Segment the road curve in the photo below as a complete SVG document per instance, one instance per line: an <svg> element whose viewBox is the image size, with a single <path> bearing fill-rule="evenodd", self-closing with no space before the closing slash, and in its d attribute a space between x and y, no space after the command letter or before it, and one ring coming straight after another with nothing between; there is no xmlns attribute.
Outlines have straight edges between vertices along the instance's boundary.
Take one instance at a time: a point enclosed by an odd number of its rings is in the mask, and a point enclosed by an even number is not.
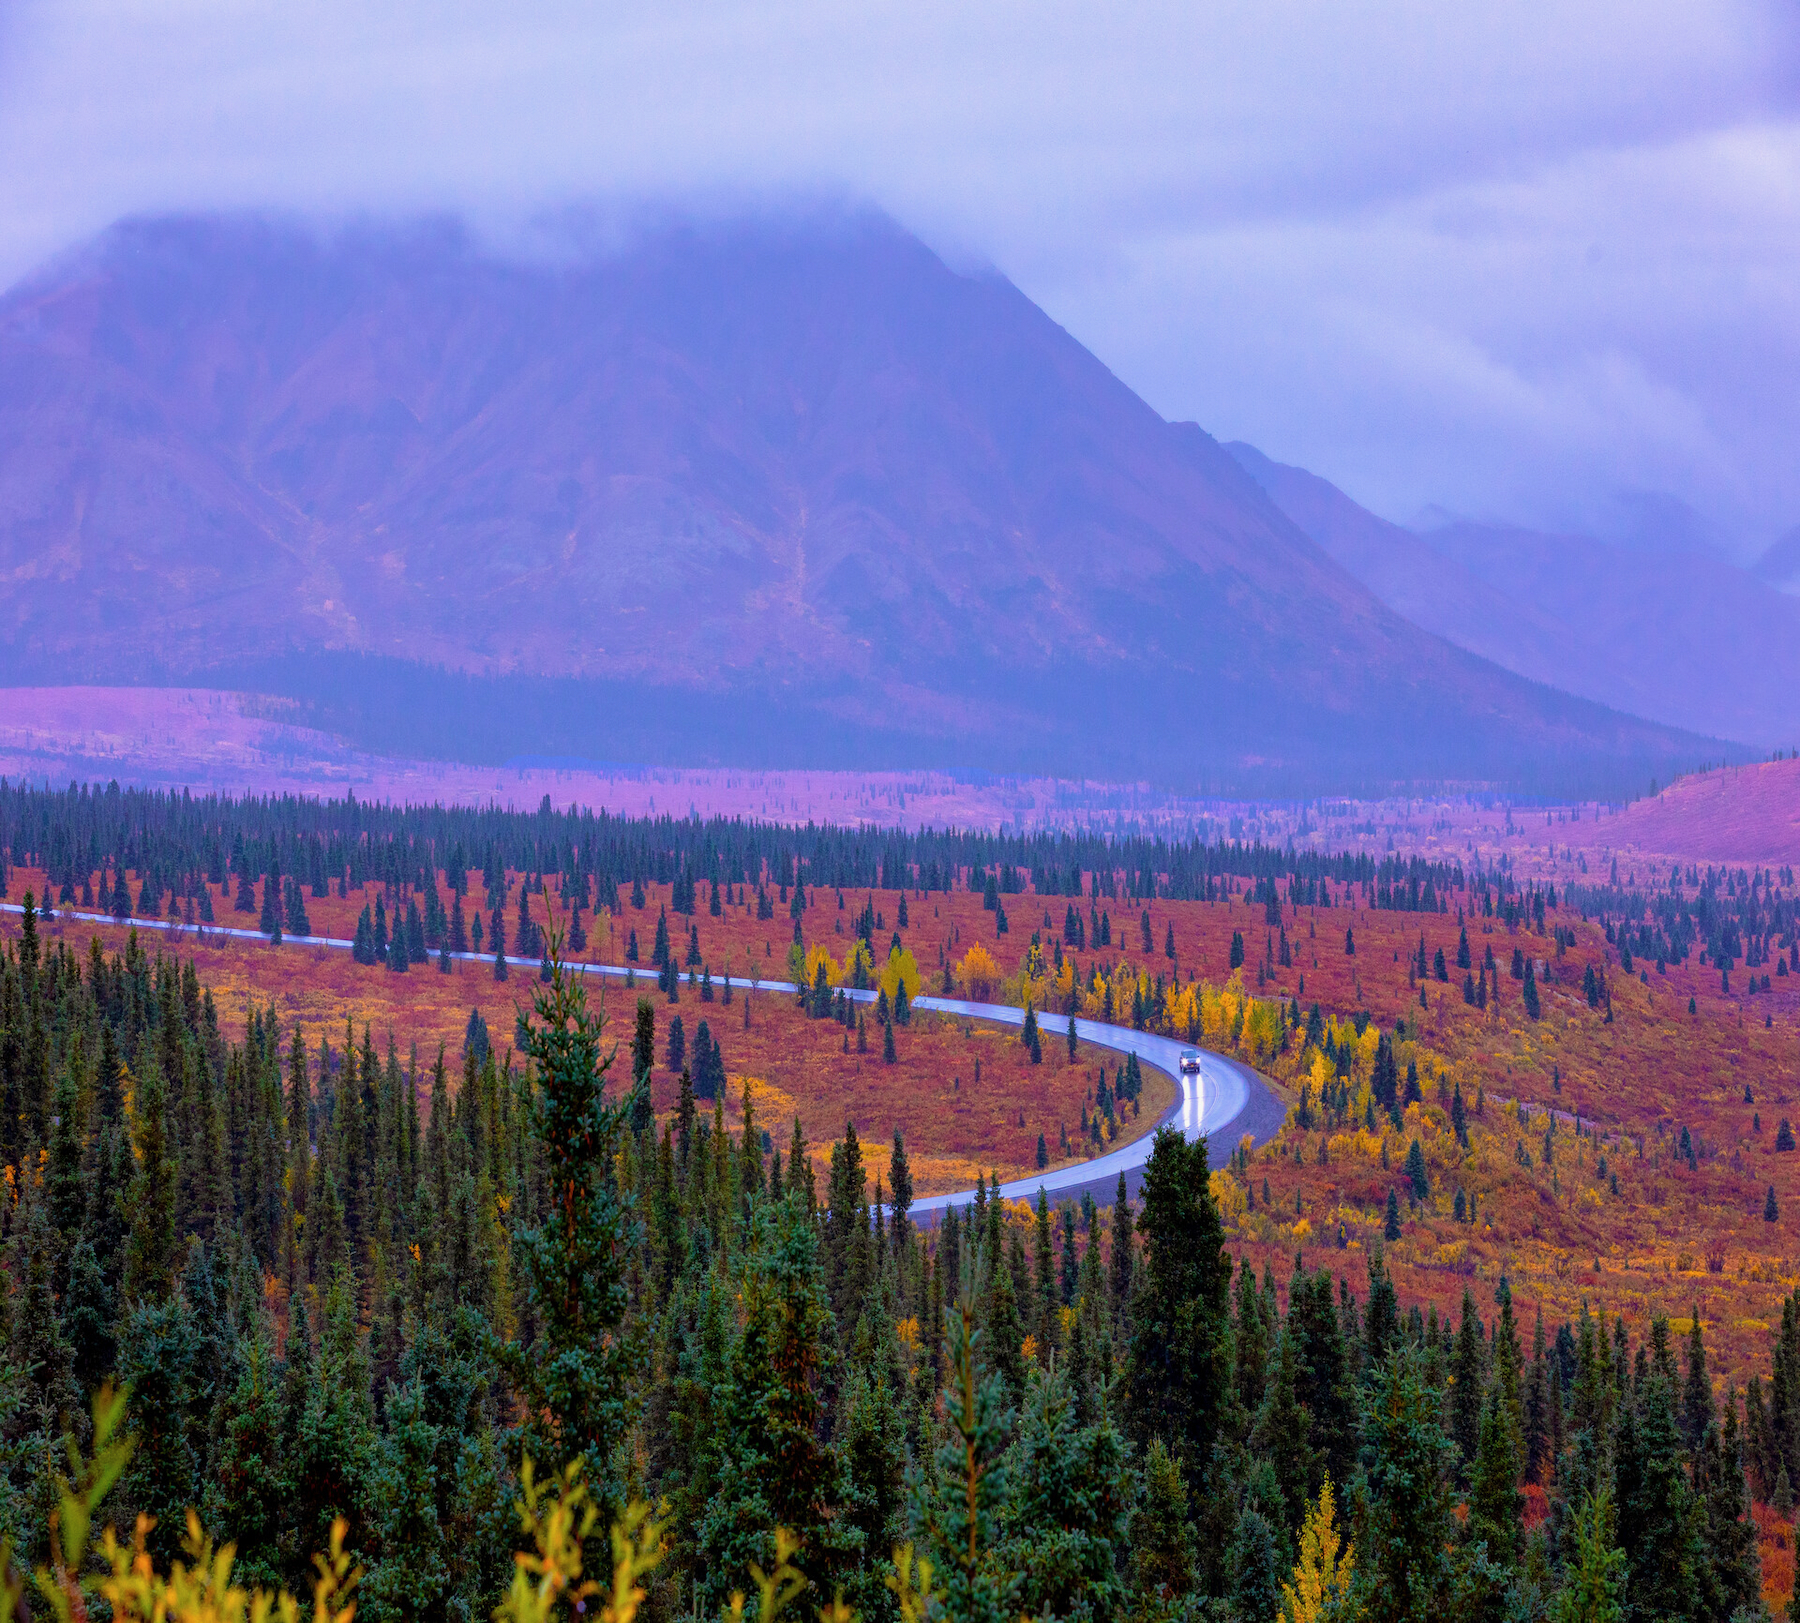
<svg viewBox="0 0 1800 1623"><path fill-rule="evenodd" d="M1274 1133L1285 1119L1285 1109L1264 1078L1239 1060L1202 1049L1200 1078L1185 1078L1179 1070L1179 1054L1192 1045L1155 1034L1083 1018L1074 1019L1078 1039L1122 1054L1136 1053L1141 1063L1164 1072L1176 1083L1176 1101L1153 1126L1178 1128L1189 1141L1207 1134L1214 1166L1223 1163L1245 1132L1259 1143ZM999 1193L1008 1199L1031 1198L1040 1190L1059 1198L1088 1194L1110 1198L1122 1173L1134 1194L1155 1138L1153 1130L1102 1155L1001 1185ZM44 921L69 920L160 930L181 939L191 934L200 942L219 937L269 943L262 931L215 925L188 926L174 920L118 919L111 914L40 908ZM921 994L912 1007L1022 1027L1023 1009ZM650 986L655 982L630 965L571 964L578 972ZM962 1206L974 1198L971 1190L921 1198L911 1207L914 1216L930 1218L952 1204ZM350 951L355 943L342 938L284 936L283 943ZM1070 1016L1039 1012L1039 1029L1047 1036L1066 1037ZM793 995L798 990L792 983L761 980L743 983L755 990ZM485 964L492 961L483 954L453 954L457 961ZM876 994L845 989L847 997L873 1004ZM0 913L23 914L23 905L0 901Z"/></svg>

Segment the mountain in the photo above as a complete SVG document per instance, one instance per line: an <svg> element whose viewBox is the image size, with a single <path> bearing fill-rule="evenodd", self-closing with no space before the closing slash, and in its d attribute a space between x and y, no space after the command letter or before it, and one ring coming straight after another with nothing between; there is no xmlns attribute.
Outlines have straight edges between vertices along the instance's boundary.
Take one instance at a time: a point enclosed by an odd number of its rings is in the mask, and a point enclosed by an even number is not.
<svg viewBox="0 0 1800 1623"><path fill-rule="evenodd" d="M1408 623L1318 547L1206 433L1164 421L1000 275L958 273L884 217L847 215L653 230L624 248L533 261L492 252L446 222L322 233L256 216L125 222L0 298L0 643L10 680L166 682L259 688L303 698L313 720L373 746L488 760L529 753L662 761L1048 770L1294 793L1423 778L1641 784L1719 748L1522 680Z"/></svg>
<svg viewBox="0 0 1800 1623"><path fill-rule="evenodd" d="M1277 463L1247 443L1235 442L1225 447L1299 529L1392 609L1415 624L1504 667L1537 680L1568 688L1566 628L1495 586L1420 535L1368 512L1330 482L1304 469Z"/></svg>
<svg viewBox="0 0 1800 1623"><path fill-rule="evenodd" d="M1766 568L1783 543L1754 572L1737 567L1707 547L1611 543L1580 535L1550 535L1519 528L1453 522L1418 534L1380 519L1314 473L1273 462L1252 446L1226 447L1290 519L1389 606L1426 629L1526 677L1671 725L1761 745L1791 746L1800 736L1800 599L1772 590ZM1800 576L1800 542L1792 562Z"/></svg>
<svg viewBox="0 0 1800 1623"><path fill-rule="evenodd" d="M1427 537L1440 551L1568 629L1571 648L1580 648L1563 677L1539 677L1638 714L1762 745L1791 746L1800 739L1800 601L1771 590L1744 569L1699 551L1646 555L1586 538L1465 524L1433 532Z"/></svg>
<svg viewBox="0 0 1800 1623"><path fill-rule="evenodd" d="M1800 526L1796 526L1775 541L1762 555L1752 567L1752 572L1757 578L1778 589L1792 593L1800 593Z"/></svg>

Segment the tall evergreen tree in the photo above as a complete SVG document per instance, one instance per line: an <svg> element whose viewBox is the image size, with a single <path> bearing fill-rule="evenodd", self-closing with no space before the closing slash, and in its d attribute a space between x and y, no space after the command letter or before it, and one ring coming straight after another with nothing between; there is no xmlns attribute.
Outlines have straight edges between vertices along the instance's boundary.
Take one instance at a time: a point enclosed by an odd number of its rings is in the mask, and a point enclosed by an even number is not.
<svg viewBox="0 0 1800 1623"><path fill-rule="evenodd" d="M1690 1488L1682 1469L1680 1441L1670 1384L1661 1373L1652 1373L1641 1384L1635 1400L1621 1403L1615 1446L1614 1473L1618 1507L1618 1541L1627 1558L1627 1617L1631 1619L1675 1619L1692 1617L1699 1552Z"/></svg>
<svg viewBox="0 0 1800 1623"><path fill-rule="evenodd" d="M1439 1418L1439 1394L1428 1387L1415 1351L1397 1348L1375 1374L1367 1411L1368 1484L1370 1503L1366 1552L1361 1557L1381 1599L1382 1615L1399 1623L1427 1623L1446 1613L1452 1575L1448 1558L1451 1500L1447 1474L1452 1455Z"/></svg>
<svg viewBox="0 0 1800 1623"><path fill-rule="evenodd" d="M965 1260L958 1302L946 1312L944 1404L948 1426L930 1469L921 1473L915 1492L913 1519L916 1536L937 1569L944 1614L960 1623L1014 1623L1023 1576L1000 1566L992 1557L1011 1487L1004 1456L1009 1426L1008 1405L1001 1376L978 1372L973 1286L973 1258Z"/></svg>
<svg viewBox="0 0 1800 1623"><path fill-rule="evenodd" d="M1196 1469L1209 1457L1229 1379L1229 1292L1231 1263L1223 1248L1223 1231L1210 1188L1205 1137L1189 1142L1178 1132L1159 1128L1145 1171L1140 1229L1145 1239L1145 1265L1131 1303L1131 1338L1126 1367L1127 1414L1135 1434L1146 1446L1151 1435L1163 1436Z"/></svg>
<svg viewBox="0 0 1800 1623"><path fill-rule="evenodd" d="M1077 1415L1071 1383L1064 1369L1051 1365L1032 1372L1020 1414L1016 1458L1016 1486L1004 1518L1006 1533L997 1552L1003 1564L1021 1574L1020 1608L1024 1616L1110 1618L1125 1614L1127 1536L1133 1497L1125 1442L1105 1412L1084 1426Z"/></svg>
<svg viewBox="0 0 1800 1623"><path fill-rule="evenodd" d="M1110 1231L1109 1278L1110 1309L1114 1322L1122 1328L1126 1324L1131 1292L1136 1273L1134 1220L1124 1175L1122 1171L1118 1178Z"/></svg>
<svg viewBox="0 0 1800 1623"><path fill-rule="evenodd" d="M124 1293L127 1303L157 1303L166 1301L173 1289L176 1260L176 1187L177 1167L168 1131L165 1088L160 1060L149 1052L137 1092L135 1142L137 1167L129 1192L130 1228L124 1271Z"/></svg>
<svg viewBox="0 0 1800 1623"><path fill-rule="evenodd" d="M614 1157L627 1124L629 1101L608 1101L605 1086L613 1055L600 1052L604 1020L588 1010L584 986L561 965L559 943L550 984L534 993L534 1019L519 1018L519 1043L536 1070L527 1119L542 1169L543 1218L516 1238L520 1280L536 1331L535 1344L520 1347L511 1369L526 1400L525 1451L542 1461L584 1459L598 1500L616 1507L622 1491L620 1450L625 1432L626 1348L619 1334L626 1304L623 1246L632 1231L632 1219L614 1175Z"/></svg>

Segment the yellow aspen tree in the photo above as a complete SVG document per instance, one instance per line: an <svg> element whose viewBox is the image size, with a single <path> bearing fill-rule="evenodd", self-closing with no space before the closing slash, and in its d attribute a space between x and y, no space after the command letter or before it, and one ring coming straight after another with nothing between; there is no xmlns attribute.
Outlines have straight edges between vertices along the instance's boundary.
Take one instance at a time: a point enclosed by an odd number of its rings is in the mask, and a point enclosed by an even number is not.
<svg viewBox="0 0 1800 1623"><path fill-rule="evenodd" d="M1300 1538L1299 1559L1293 1571L1291 1583L1283 1584L1280 1607L1275 1623L1357 1623L1362 1609L1351 1604L1350 1590L1354 1569L1354 1548L1343 1543L1335 1524L1335 1503L1332 1484L1327 1475L1315 1503L1308 1508Z"/></svg>

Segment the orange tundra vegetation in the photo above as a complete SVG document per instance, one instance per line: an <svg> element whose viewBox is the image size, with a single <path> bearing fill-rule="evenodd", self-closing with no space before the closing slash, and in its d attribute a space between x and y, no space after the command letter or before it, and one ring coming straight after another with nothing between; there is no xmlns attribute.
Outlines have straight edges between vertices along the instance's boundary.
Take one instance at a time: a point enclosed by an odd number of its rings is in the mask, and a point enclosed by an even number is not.
<svg viewBox="0 0 1800 1623"><path fill-rule="evenodd" d="M1721 1381L1766 1367L1770 1327L1800 1275L1800 1155L1776 1149L1782 1119L1800 1119L1800 977L1749 1000L1723 995L1715 972L1694 962L1627 977L1599 925L1551 907L1544 930L1478 917L1468 892L1442 891L1443 913L1372 910L1363 886L1326 886L1331 905L1297 906L1280 896L1278 923L1235 882L1227 900L1137 902L1011 894L989 911L978 888L934 893L810 889L799 918L803 953L822 946L841 978L866 927L877 974L896 934L917 962L922 992L967 991L958 974L974 948L993 961L991 996L1061 1009L1077 985L1083 1011L1131 1023L1134 985L1147 1023L1198 1021L1201 1039L1252 1058L1290 1100L1288 1124L1270 1143L1236 1154L1217 1180L1237 1248L1284 1273L1296 1251L1342 1250L1342 1272L1360 1282L1395 1191L1401 1234L1384 1252L1403 1301L1454 1312L1466 1285L1487 1301L1504 1273L1524 1315L1541 1303L1552 1322L1588 1303L1643 1330L1652 1311L1700 1315ZM635 931L644 991L656 1004L660 1063L675 1012L690 1042L702 1016L724 1046L734 1122L743 1077L770 1132L797 1113L816 1153L852 1119L861 1138L885 1147L896 1125L905 1133L920 1194L966 1184L980 1166L1014 1177L1034 1166L1038 1132L1059 1162L1061 1124L1075 1140L1097 1067L1111 1056L1086 1047L1070 1068L1060 1041L1046 1040L1036 1068L1008 1032L915 1016L886 1067L872 1019L867 1054L832 1020L808 1020L787 997L756 990L750 1031L741 1022L745 978L788 979L795 920L771 885L772 918L759 919L755 886L721 887L717 916L702 883L692 918L673 912L671 886L646 884L641 909L622 886L618 916L585 916L586 959L620 962ZM190 934L181 947L242 1018L249 998L275 1003L284 1020L337 1031L347 1015L426 1051L459 1044L470 1007L479 1007L502 1047L533 965L514 962L509 983L470 963L446 978L426 964L401 977L304 944L198 946ZM1402 1125L1369 1130L1362 1103L1379 1033L1390 1033L1400 1079L1418 1076ZM349 936L377 886L306 901L315 933ZM684 976L678 1009L656 992L649 954L662 915ZM1466 916L1472 974L1494 962L1486 1009L1463 1003L1459 910ZM1150 1072L1140 1117L1125 1130L1146 1131L1173 1092ZM1514 952L1533 962L1542 1018L1528 1018ZM685 979L689 957L715 981L715 1003L704 1005ZM1405 1162L1418 1141L1428 1192L1414 1201ZM518 926L518 876L510 876L503 911L511 950ZM1589 966L1605 976L1608 1002L1591 1008L1581 988ZM1306 1036L1315 1003L1331 1039L1329 1059ZM1320 1099L1324 1066L1344 1108L1329 1122ZM672 1107L675 1081L658 1063L656 1108ZM558 893L554 877L529 906L540 924ZM215 918L255 926L217 890ZM12 894L42 887L42 875L17 869ZM469 911L493 915L472 872ZM634 996L614 987L610 1006L626 1017ZM1451 1121L1460 1090L1467 1146ZM1063 943L1072 907L1082 944Z"/></svg>
<svg viewBox="0 0 1800 1623"><path fill-rule="evenodd" d="M1064 1007L1059 986L1079 982L1095 1015L1093 971L1115 988L1126 965L1165 1013L1239 1003L1238 1046L1292 1102L1284 1131L1216 1178L1238 1249L1285 1275L1296 1251L1343 1250L1341 1271L1363 1288L1369 1246L1383 1242L1388 1190L1395 1190L1402 1236L1384 1249L1403 1301L1456 1313L1467 1285L1491 1317L1494 1285L1508 1276L1521 1312L1557 1321L1587 1303L1643 1333L1656 1310L1679 1321L1698 1309L1721 1383L1767 1367L1770 1327L1800 1276L1800 1155L1775 1149L1782 1117L1800 1118L1800 982L1789 976L1753 999L1723 996L1716 973L1695 962L1626 976L1600 925L1551 907L1544 930L1479 917L1468 892L1445 892L1440 914L1370 909L1362 886L1330 886L1331 906L1280 905L1277 924L1242 892L1210 903L1002 895L1006 933L977 890L906 896L907 925L899 926L900 892L809 892L802 936L842 953L863 908L875 912L878 950L898 931L934 992L978 944L998 965L994 995L1019 1002L1037 949L1034 1002ZM1317 1002L1353 1104L1369 1078L1378 1033L1392 1034L1401 1088L1416 1069L1420 1097L1384 1133L1325 1125L1306 1022ZM691 922L704 964L781 963L793 929L788 913L757 922L752 889L711 917L704 890L692 921L669 913L674 941ZM624 906L614 931L636 929L645 956L668 887L647 887L643 911ZM1472 977L1494 956L1486 1009L1465 1005L1457 950L1466 927ZM1254 1041L1254 1015L1280 1003L1301 1019L1269 1048ZM1541 1018L1528 1017L1513 950L1532 960ZM1405 1162L1418 1139L1429 1193L1409 1201ZM1604 977L1609 1003L1590 1008L1582 987L1589 966ZM1086 946L1062 945L1070 907L1079 913ZM1451 1124L1458 1089L1464 1098L1466 1149ZM1206 1022L1202 1040L1231 1047L1231 1033ZM1066 983L1054 971L1058 952L1072 969ZM1771 1184L1779 1217L1763 1220ZM1243 947L1233 989L1233 936ZM1112 1018L1131 1022L1121 993ZM1427 974L1416 974L1422 938Z"/></svg>
<svg viewBox="0 0 1800 1623"><path fill-rule="evenodd" d="M1216 1145L1213 1181L1234 1255L1284 1285L1297 1254L1365 1289L1378 1249L1403 1304L1444 1320L1469 1300L1489 1323L1503 1277L1527 1340L1538 1310L1551 1325L1591 1308L1643 1335L1658 1312L1679 1338L1698 1314L1718 1387L1766 1372L1783 1301L1800 1283L1800 1150L1800 976L1783 975L1752 997L1727 994L1717 970L1699 962L1627 969L1600 925L1552 905L1542 925L1482 917L1469 891L1439 891L1439 912L1375 910L1364 886L1324 885L1324 905L1295 905L1283 889L1254 904L1235 880L1222 901L1174 902L1003 895L993 911L978 892L809 891L796 921L774 886L762 919L755 887L701 888L692 918L673 912L670 886L645 885L642 905L585 918L586 958L619 962L635 930L645 992L657 1008L656 1107L672 1107L676 1082L662 1061L676 1012L690 1042L703 1016L724 1046L732 1126L745 1077L758 1120L775 1135L797 1114L822 1169L829 1140L853 1120L879 1175L894 1127L905 1132L919 1192L964 1185L981 1165L1013 1176L1033 1165L1038 1131L1058 1160L1060 1122L1075 1134L1102 1052L1084 1049L1072 1066L1052 1039L1033 1068L1014 1034L913 1015L889 1067L873 1029L867 1053L834 1021L808 1019L789 996L754 990L750 1030L742 1024L745 979L788 979L791 949L835 979L854 975L859 940L870 943L865 972L881 973L896 935L916 963L921 991L962 990L978 975L992 996L1170 1027L1253 1059L1289 1101L1287 1123L1267 1144ZM516 964L504 984L482 963L398 975L307 944L198 944L191 934L179 944L236 1019L255 1001L339 1039L345 1016L427 1051L458 1046L472 1005L504 1046L535 964ZM1759 1506L1767 1595L1792 1589L1792 1523ZM314 931L348 937L373 887L306 901ZM661 916L684 977L677 1008L657 993L648 959ZM1486 1006L1465 1002L1459 954L1466 929L1470 980L1482 976ZM1159 1115L1167 1083L1149 1073L1139 1131ZM613 989L614 1036L628 1042L632 994ZM501 902L511 951L519 918L516 877ZM218 892L209 898L219 922L255 925ZM688 959L716 988L710 1005L685 980ZM43 888L43 874L15 869L14 895ZM1377 1102L1378 1080L1392 1081L1399 1123ZM540 924L555 896L555 881L527 904ZM55 921L81 947L95 926ZM1105 1209L1079 1243L1106 1242ZM1536 1019L1526 1010L1525 964L1540 1002Z"/></svg>
<svg viewBox="0 0 1800 1623"><path fill-rule="evenodd" d="M727 1077L726 1119L734 1132L741 1128L741 1093L748 1082L755 1119L784 1150L797 1117L823 1176L831 1142L854 1124L873 1178L888 1182L887 1161L895 1129L904 1135L916 1195L972 1186L979 1170L1015 1179L1035 1170L1038 1139L1043 1134L1051 1167L1097 1152L1081 1142L1103 1065L1114 1077L1119 1056L1083 1042L1072 1064L1063 1040L1041 1043L1042 1062L1034 1066L1013 1029L918 1011L896 1033L896 1061L888 1065L871 1008L862 1033L804 1015L793 997L734 981L727 1005L722 977L708 1002L683 978L677 1004L668 1003L648 965L634 990L615 980L603 983L612 1039L622 1045L621 1077L628 1065L636 1002L647 998L655 1009L657 1037L651 1096L659 1115L675 1109L680 1077L666 1065L672 1023L679 1016L689 1056L702 1020L723 1050ZM347 1020L360 1035L366 1025L381 1048L386 1034L428 1074L441 1043L455 1076L471 1010L479 1010L499 1056L512 1045L516 1013L527 1004L540 966L515 960L500 983L487 963L458 962L449 976L439 973L435 957L400 974L360 965L346 951L287 936L280 946L195 931L139 931L143 949L191 959L228 1025L247 1023L252 1008L273 1008L284 1026L341 1045ZM131 926L46 917L40 931L84 957L89 937L98 934L107 952L122 952ZM1174 1099L1174 1080L1147 1068L1137 1114L1120 1119L1118 1143L1148 1132ZM308 898L309 919L317 936L352 934L364 899L353 889L350 900ZM230 913L230 897L214 897L215 921L228 926L253 927L256 917ZM15 868L13 895L43 894L43 874ZM0 915L5 928L17 933L17 915Z"/></svg>

